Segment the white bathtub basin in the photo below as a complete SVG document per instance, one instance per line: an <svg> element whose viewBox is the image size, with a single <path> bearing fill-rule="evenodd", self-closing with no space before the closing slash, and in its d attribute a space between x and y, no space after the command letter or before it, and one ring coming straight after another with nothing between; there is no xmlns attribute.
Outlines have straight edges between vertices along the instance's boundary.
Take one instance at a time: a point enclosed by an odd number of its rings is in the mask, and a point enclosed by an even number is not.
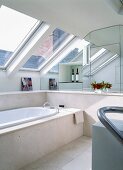
<svg viewBox="0 0 123 170"><path fill-rule="evenodd" d="M28 108L11 109L13 110L0 111L0 129L4 129L5 128L10 127L24 123L40 119L55 115L56 113L57 115L57 111L56 109L52 109L40 107L27 107Z"/></svg>

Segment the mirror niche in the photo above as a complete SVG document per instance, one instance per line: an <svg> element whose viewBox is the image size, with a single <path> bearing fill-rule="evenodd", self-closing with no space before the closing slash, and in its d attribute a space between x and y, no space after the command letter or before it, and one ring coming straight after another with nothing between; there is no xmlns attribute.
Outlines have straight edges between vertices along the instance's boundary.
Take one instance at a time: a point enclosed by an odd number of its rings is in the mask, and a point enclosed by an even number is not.
<svg viewBox="0 0 123 170"><path fill-rule="evenodd" d="M82 48L78 47L78 46L72 50L65 56L63 60L53 67L46 76L45 79L47 76L47 85L48 83L49 78L54 78L57 84L57 90L79 90L94 91L91 87L91 83L95 81L98 83L103 81L112 84L112 89L111 87L110 92L122 92L123 90L123 81L122 79L123 75L123 71L122 67L123 63L123 26L117 25L119 26L113 26L97 30L94 31L89 33L84 39L86 42ZM79 73L78 79L76 76L78 71L78 75ZM44 79L43 82L45 82ZM80 43L81 45L81 40Z"/></svg>

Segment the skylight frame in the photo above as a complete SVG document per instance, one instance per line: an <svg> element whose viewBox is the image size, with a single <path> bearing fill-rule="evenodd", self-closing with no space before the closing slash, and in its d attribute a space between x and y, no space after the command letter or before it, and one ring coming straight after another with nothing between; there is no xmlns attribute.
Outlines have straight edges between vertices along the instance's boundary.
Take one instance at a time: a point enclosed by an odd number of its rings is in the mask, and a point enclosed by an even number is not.
<svg viewBox="0 0 123 170"><path fill-rule="evenodd" d="M82 50L77 54L78 55L69 62L75 62L76 59L81 55L83 55L83 50Z"/></svg>
<svg viewBox="0 0 123 170"><path fill-rule="evenodd" d="M63 59L67 56L65 55L68 55L69 52L72 52L70 51L78 47L81 47L79 50L80 50L79 53L83 50L85 44L84 44L85 42L87 46L89 43L90 42L88 42L83 39L82 40L78 37L76 36L71 40L70 44L69 42L68 44L61 52L60 54L59 52L57 56L56 54L56 56L50 64L45 65L45 67L41 69L41 74L46 74L49 70ZM80 45L80 40L81 42L83 45ZM78 43L78 46L77 45Z"/></svg>
<svg viewBox="0 0 123 170"><path fill-rule="evenodd" d="M49 55L49 58L45 61L43 61L45 62L41 64L37 69L29 68L23 68L23 67L19 70L28 71L33 71L40 72L43 67L46 67L44 66L48 64L47 63L57 56L71 41L75 36L73 34L69 34L71 35L68 35L64 41L60 44L58 48L56 48L54 52L53 51L53 55L52 53L50 57Z"/></svg>
<svg viewBox="0 0 123 170"><path fill-rule="evenodd" d="M90 58L90 62L92 62L97 59L98 59L98 57L102 55L107 51L105 50L107 49L103 48L101 49L92 56Z"/></svg>
<svg viewBox="0 0 123 170"><path fill-rule="evenodd" d="M110 62L117 58L118 56L118 54L116 54L114 55L103 63L99 66L97 67L100 68L101 68L106 65Z"/></svg>
<svg viewBox="0 0 123 170"><path fill-rule="evenodd" d="M37 21L37 22L34 26L33 28L24 39L16 49L15 51L10 58L6 63L4 66L0 66L0 68L3 67L1 68L7 69L7 68L10 64L16 57L17 55L26 44L32 36L39 26L39 25L43 23L44 22Z"/></svg>
<svg viewBox="0 0 123 170"><path fill-rule="evenodd" d="M104 67L108 65L109 63L113 61L120 56L117 54L116 54L114 55L110 58L101 64L95 69L92 71L91 70L91 75L88 71L86 74L88 76L92 75L90 76L92 76L99 71Z"/></svg>
<svg viewBox="0 0 123 170"><path fill-rule="evenodd" d="M75 60L81 55L83 54L83 50L81 50L77 55L77 56L70 61L65 63L62 63L62 61L57 64L71 64L77 62ZM57 70L52 70L52 69L54 66L49 70L49 73L53 73L58 74L60 72ZM56 63L55 67L57 65ZM64 59L63 58L63 60L64 60ZM82 63L81 62L81 64L82 64Z"/></svg>
<svg viewBox="0 0 123 170"><path fill-rule="evenodd" d="M87 64L84 64L82 69L83 69L91 64L88 64L90 63L92 63L97 60L108 51L104 48L103 48L97 52L90 58L89 57L89 63Z"/></svg>
<svg viewBox="0 0 123 170"><path fill-rule="evenodd" d="M97 69L96 67L96 69L92 71L91 75L93 75L97 72L99 71L106 66L111 62L115 60L115 59L119 57L119 56L120 55L116 54L114 55L110 58L100 65L99 65Z"/></svg>
<svg viewBox="0 0 123 170"><path fill-rule="evenodd" d="M22 65L22 62L24 65L24 60L25 62L26 58L30 58L28 56L28 53L30 53L30 50L35 47L35 46L42 37L44 33L48 30L50 26L46 22L42 22L36 30L29 40L16 56L15 60L13 61L7 70L8 74L8 75L12 74L18 70L19 72L19 70Z"/></svg>
<svg viewBox="0 0 123 170"><path fill-rule="evenodd" d="M26 33L28 34L25 34L24 38L23 38L15 49L14 52L12 50L12 54L13 53L10 57L3 66L1 64L0 69L5 70L7 70L8 67L11 63L16 57L17 55L29 40L37 29L43 22L39 20L34 18L35 22L34 21L34 25L31 26L29 32ZM17 10L14 10L3 5L3 8L7 8L11 10L15 11ZM31 17L29 16L22 13L22 15L24 15L28 17ZM17 11L17 12L21 14L21 13Z"/></svg>

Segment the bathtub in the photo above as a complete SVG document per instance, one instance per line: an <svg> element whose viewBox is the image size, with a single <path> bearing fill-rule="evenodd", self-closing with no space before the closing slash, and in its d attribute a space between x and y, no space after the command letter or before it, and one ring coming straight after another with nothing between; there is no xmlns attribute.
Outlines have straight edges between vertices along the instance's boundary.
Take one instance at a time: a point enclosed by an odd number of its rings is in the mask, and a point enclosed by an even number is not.
<svg viewBox="0 0 123 170"><path fill-rule="evenodd" d="M26 108L22 108L10 110L2 111L0 111L0 129L2 129L18 125L29 122L44 118L52 116L56 114L57 114L57 110L56 109L52 109L41 107L28 107Z"/></svg>
<svg viewBox="0 0 123 170"><path fill-rule="evenodd" d="M83 135L83 123L75 124L74 121L74 113L81 113L83 115L82 111L78 109L67 108L65 109L60 109L58 115L56 109L50 109L39 107L29 107L27 108L22 108L11 110L1 111L0 114L0 166L0 170L18 170L31 163L52 152L66 144L67 144Z"/></svg>

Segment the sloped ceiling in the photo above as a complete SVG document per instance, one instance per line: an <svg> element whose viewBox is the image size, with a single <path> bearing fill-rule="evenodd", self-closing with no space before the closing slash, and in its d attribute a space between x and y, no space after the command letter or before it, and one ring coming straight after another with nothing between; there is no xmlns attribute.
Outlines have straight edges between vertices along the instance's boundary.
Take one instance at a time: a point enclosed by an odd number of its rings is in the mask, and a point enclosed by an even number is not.
<svg viewBox="0 0 123 170"><path fill-rule="evenodd" d="M61 28L66 31L73 34L78 35L82 38L91 31L101 28L109 26L123 24L123 15L121 15L117 12L120 10L121 5L119 1L120 0L4 0L0 0L0 5L5 5L12 8L29 15L38 19L43 20L54 26Z"/></svg>

